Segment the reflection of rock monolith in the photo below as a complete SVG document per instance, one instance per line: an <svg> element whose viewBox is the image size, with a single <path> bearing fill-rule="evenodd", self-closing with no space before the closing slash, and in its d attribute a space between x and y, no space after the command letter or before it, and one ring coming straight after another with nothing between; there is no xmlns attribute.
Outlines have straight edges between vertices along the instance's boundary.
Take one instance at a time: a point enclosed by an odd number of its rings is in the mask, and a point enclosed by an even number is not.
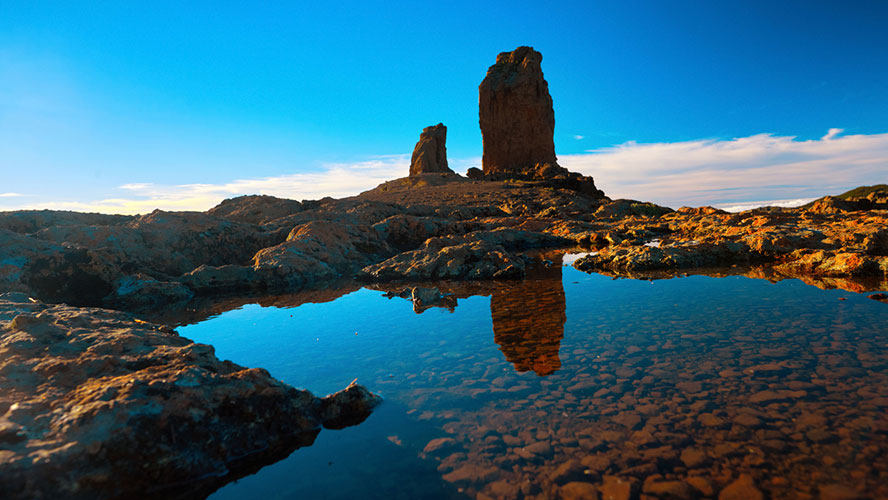
<svg viewBox="0 0 888 500"><path fill-rule="evenodd" d="M538 164L556 164L556 158L553 138L555 122L552 100L540 66L542 55L530 47L522 46L511 52L500 53L479 87L479 114L483 143L482 165L484 174L518 172Z"/></svg>
<svg viewBox="0 0 888 500"><path fill-rule="evenodd" d="M415 147L411 160L409 175L413 176L428 173L454 173L448 166L446 155L446 126L440 123L438 125L427 127L421 133L420 138Z"/></svg>
<svg viewBox="0 0 888 500"><path fill-rule="evenodd" d="M517 281L495 289L492 294L490 306L494 333L494 338L507 360L514 364L517 371L522 372L531 370L540 376L546 376L558 370L561 366L559 355L560 342L563 337L566 318L566 300L561 278L561 263L559 258L556 265L531 272L526 280Z"/></svg>

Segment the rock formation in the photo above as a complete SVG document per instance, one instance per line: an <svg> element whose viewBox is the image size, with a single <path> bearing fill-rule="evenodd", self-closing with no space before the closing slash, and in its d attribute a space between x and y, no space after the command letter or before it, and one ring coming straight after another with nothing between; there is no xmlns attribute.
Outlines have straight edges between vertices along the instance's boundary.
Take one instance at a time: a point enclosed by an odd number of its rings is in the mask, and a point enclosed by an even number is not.
<svg viewBox="0 0 888 500"><path fill-rule="evenodd" d="M448 166L446 154L446 127L441 123L436 125L424 128L416 145L412 155L409 175L413 176L430 173L454 173Z"/></svg>
<svg viewBox="0 0 888 500"><path fill-rule="evenodd" d="M483 142L482 166L485 174L519 171L538 164L556 164L556 158L553 137L555 122L552 100L540 66L542 55L530 47L522 46L511 52L500 53L479 87L479 116Z"/></svg>

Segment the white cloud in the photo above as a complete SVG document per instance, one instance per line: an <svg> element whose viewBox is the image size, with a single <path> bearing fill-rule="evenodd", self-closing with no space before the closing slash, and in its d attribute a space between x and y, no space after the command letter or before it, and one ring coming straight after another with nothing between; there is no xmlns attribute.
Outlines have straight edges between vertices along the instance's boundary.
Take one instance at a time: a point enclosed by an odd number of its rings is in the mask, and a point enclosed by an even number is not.
<svg viewBox="0 0 888 500"><path fill-rule="evenodd" d="M640 144L633 142L574 155L559 155L559 163L568 168L594 177L597 186L612 198L635 198L675 207L683 205L701 205L732 206L765 203L757 200L806 200L828 194L835 194L860 185L888 182L888 134L838 136L842 129L831 129L822 139L800 141L793 137L761 134L727 140L707 139L673 143Z"/></svg>
<svg viewBox="0 0 888 500"><path fill-rule="evenodd" d="M682 142L641 144L630 142L581 154L559 156L559 163L568 168L594 177L597 186L612 198L634 198L674 207L711 205L730 210L740 210L764 205L797 206L826 194L835 194L860 185L888 182L888 133L868 135L841 135L843 130L833 128L820 139L800 141L793 137L762 134L728 140L706 139ZM168 210L206 210L224 199L245 194L264 194L293 199L316 199L324 196L345 197L370 189L385 181L405 176L408 170L409 155L379 156L363 162L325 165L321 171L251 179L239 179L219 184L168 185L134 182L120 186L118 195L100 200L57 201L5 207L0 203L0 209L43 208L129 214L149 212L157 208ZM449 159L452 170L463 173L471 166L480 166L480 158ZM3 193L0 198L17 199L19 193Z"/></svg>
<svg viewBox="0 0 888 500"><path fill-rule="evenodd" d="M729 212L739 212L765 206L780 207L797 207L813 201L816 198L801 198L803 199L780 200L752 201L740 204L732 205L727 205L717 204L716 207Z"/></svg>
<svg viewBox="0 0 888 500"><path fill-rule="evenodd" d="M584 136L582 135L575 135L572 137L576 140L580 140L584 139Z"/></svg>
<svg viewBox="0 0 888 500"><path fill-rule="evenodd" d="M843 132L844 130L840 128L831 128L827 131L829 132L820 139L823 141L827 141L833 139Z"/></svg>
<svg viewBox="0 0 888 500"><path fill-rule="evenodd" d="M346 197L374 187L383 182L407 175L410 158L404 155L380 157L352 164L328 164L321 172L292 174L254 179L240 179L222 184L163 185L150 183L130 183L118 187L126 194L116 197L92 201L68 201L37 203L23 208L41 208L123 214L147 213L159 208L163 210L207 210L226 198L247 194L263 194L299 200L320 198L325 196Z"/></svg>
<svg viewBox="0 0 888 500"><path fill-rule="evenodd" d="M0 198L10 198L25 197L26 195L19 193L12 192L9 192L5 193L0 193Z"/></svg>

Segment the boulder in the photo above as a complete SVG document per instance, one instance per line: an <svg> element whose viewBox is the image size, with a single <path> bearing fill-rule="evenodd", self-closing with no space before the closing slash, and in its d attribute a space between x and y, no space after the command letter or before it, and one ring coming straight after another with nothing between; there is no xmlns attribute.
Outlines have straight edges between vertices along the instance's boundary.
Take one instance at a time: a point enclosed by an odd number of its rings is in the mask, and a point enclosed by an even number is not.
<svg viewBox="0 0 888 500"><path fill-rule="evenodd" d="M118 309L131 310L137 310L152 309L190 301L194 295L193 291L187 286L179 282L164 282L142 274L124 276L116 280L113 285L113 291L103 299L104 305Z"/></svg>
<svg viewBox="0 0 888 500"><path fill-rule="evenodd" d="M483 141L482 167L485 174L515 171L538 164L556 164L556 158L553 139L555 120L552 100L540 66L542 55L531 47L521 46L511 52L500 53L479 87L479 118Z"/></svg>
<svg viewBox="0 0 888 500"><path fill-rule="evenodd" d="M303 204L298 201L265 195L247 195L224 200L219 204L207 211L207 214L233 221L259 225L266 224L276 219L303 211Z"/></svg>
<svg viewBox="0 0 888 500"><path fill-rule="evenodd" d="M436 125L424 128L416 145L412 155L409 173L411 177L423 174L432 173L454 173L448 166L446 154L446 126L440 123Z"/></svg>

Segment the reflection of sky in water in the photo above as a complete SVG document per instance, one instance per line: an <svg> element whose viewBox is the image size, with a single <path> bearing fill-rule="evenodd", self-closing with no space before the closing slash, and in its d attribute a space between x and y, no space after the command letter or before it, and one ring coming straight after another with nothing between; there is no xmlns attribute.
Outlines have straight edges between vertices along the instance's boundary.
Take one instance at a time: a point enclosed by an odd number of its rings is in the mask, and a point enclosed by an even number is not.
<svg viewBox="0 0 888 500"><path fill-rule="evenodd" d="M824 366L874 365L860 360L877 359L875 372L844 371L854 392L842 404L850 405L884 389L870 385L885 382L887 305L845 291L823 291L790 279L776 284L741 277L713 278L700 276L660 281L613 280L599 275L588 275L556 264L532 281L499 283L480 295L460 299L454 313L436 307L416 315L409 300L381 298L381 292L363 289L324 304L305 304L295 308L262 308L253 304L178 330L184 337L214 345L218 356L246 366L267 368L274 377L322 395L341 389L354 378L387 400L364 424L340 431L322 431L314 445L217 492L217 498L350 498L445 497L458 494L457 486L444 481L435 460L418 458L427 441L469 424L469 430L487 425L519 436L530 425L556 447L551 458L524 463L520 450L504 446L489 454L467 437L462 461L492 464L508 472L516 465L544 468L566 458L583 456L582 444L557 438L559 431L570 435L592 424L606 427L637 407L662 405L664 412L678 403L731 422L733 407L744 408L751 394L787 387L807 393L804 412L810 412L822 397L813 384L830 375ZM817 450L803 439L777 454L775 458ZM692 427L698 441L721 439L712 429ZM768 412L789 412L780 401L769 407L759 408L766 422ZM469 486L469 494L499 477L495 475ZM644 413L633 430L657 419ZM744 375L746 365L762 370L763 375ZM754 432L746 437L756 447L763 438ZM658 427L688 425L679 418ZM866 353L847 354L865 344Z"/></svg>

